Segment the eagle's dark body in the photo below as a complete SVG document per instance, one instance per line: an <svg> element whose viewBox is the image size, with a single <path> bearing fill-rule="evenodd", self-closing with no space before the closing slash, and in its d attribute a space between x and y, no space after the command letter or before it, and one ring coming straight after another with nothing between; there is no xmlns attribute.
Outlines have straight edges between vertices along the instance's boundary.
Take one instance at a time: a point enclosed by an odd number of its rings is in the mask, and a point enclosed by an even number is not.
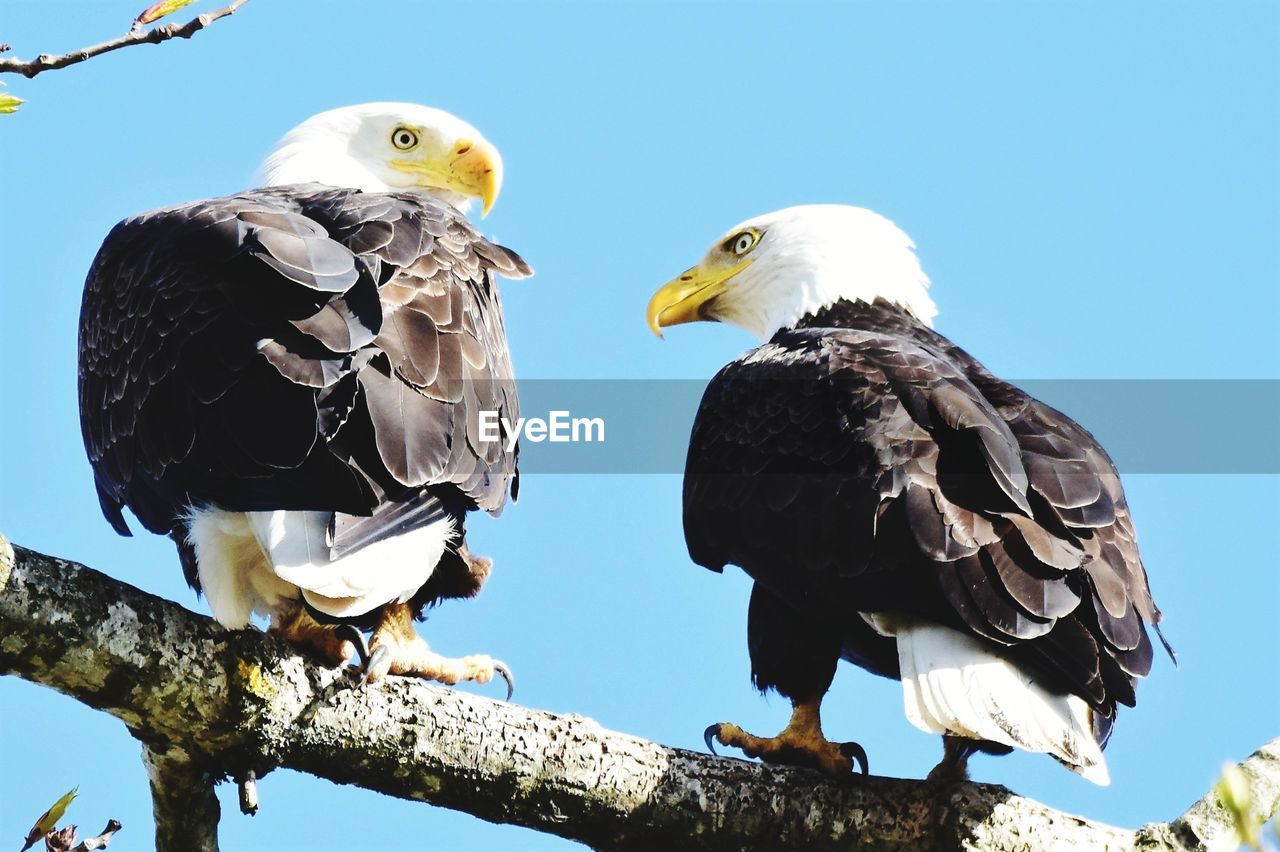
<svg viewBox="0 0 1280 852"><path fill-rule="evenodd" d="M883 676L899 677L895 640L872 630L860 612L903 613L975 636L1056 692L1080 695L1093 709L1094 736L1105 744L1119 704L1134 705L1136 679L1149 673L1153 654L1145 626L1158 622L1118 474L1097 442L1072 420L992 375L961 349L894 305L843 301L807 317L722 369L707 387L692 432L683 491L686 540L693 560L716 571L738 564L756 581L747 622L754 682L797 699L823 692L840 657Z"/></svg>
<svg viewBox="0 0 1280 852"><path fill-rule="evenodd" d="M210 506L233 511L310 510L331 511L330 544L334 556L449 515L458 526L471 508L498 512L517 482L517 451L479 440L477 412L492 409L514 423L519 412L495 276L522 277L531 272L520 256L483 238L458 211L419 192L369 193L310 184L268 188L146 213L123 221L109 234L88 275L81 314L79 383L82 429L103 512L119 533L130 534L121 510L127 505L147 529L177 540L189 582L199 583L185 532L190 511ZM462 569L460 534L439 566ZM443 591L451 589L448 571L431 579Z"/></svg>

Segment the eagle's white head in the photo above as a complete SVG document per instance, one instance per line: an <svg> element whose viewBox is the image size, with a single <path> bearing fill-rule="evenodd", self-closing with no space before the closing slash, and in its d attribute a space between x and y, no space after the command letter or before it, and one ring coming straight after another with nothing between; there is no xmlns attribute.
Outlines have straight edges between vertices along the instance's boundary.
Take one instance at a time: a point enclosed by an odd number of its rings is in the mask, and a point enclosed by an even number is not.
<svg viewBox="0 0 1280 852"><path fill-rule="evenodd" d="M766 341L779 330L793 326L802 318L842 299L869 302L879 297L903 308L928 325L938 311L928 294L929 280L920 265L909 237L889 220L869 210L845 205L806 205L779 210L740 223L715 241L702 261L659 289L648 303L648 323L659 336L661 327L699 320L723 321L740 327Z"/></svg>
<svg viewBox="0 0 1280 852"><path fill-rule="evenodd" d="M482 202L482 215L488 213L497 197L502 183L502 161L497 149L469 124L442 110L408 103L370 103L334 109L313 116L291 130L280 141L262 166L263 181L267 186L311 182L381 192L415 188L428 190L432 195L466 212L474 198Z"/></svg>

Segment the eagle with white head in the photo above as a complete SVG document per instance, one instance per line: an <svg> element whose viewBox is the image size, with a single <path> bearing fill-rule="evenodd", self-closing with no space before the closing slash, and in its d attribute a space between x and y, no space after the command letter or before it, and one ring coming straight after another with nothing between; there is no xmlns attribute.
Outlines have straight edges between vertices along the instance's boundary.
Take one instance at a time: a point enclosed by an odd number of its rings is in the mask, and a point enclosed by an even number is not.
<svg viewBox="0 0 1280 852"><path fill-rule="evenodd" d="M768 761L805 764L837 776L868 765L864 748L828 742L822 732L819 708L841 659L901 682L908 721L944 737L944 757L930 777L960 779L973 752L1004 754L1015 748L1047 754L1099 785L1110 780L1102 753L1120 705L1134 705L1136 680L1150 673L1153 652L1146 628L1159 622L1117 471L1095 439L1074 421L997 377L930 326L936 310L911 240L887 219L859 207L820 205L788 208L743 222L718 238L701 262L658 290L647 307L651 330L697 320L727 321L755 334L763 343L723 368L706 388L692 431L684 480L684 530L692 560L717 572L734 563L754 579L747 628L753 681L760 690L777 689L793 703L791 723L776 737L762 739L726 722L708 727L706 736Z"/></svg>
<svg viewBox="0 0 1280 852"><path fill-rule="evenodd" d="M452 660L431 651L412 626L425 607L445 598L474 596L489 573L490 560L470 554L465 537L466 516L478 508L497 515L516 490L518 447L480 439L478 413L497 410L500 422L516 422L519 409L496 280L532 274L519 255L484 238L463 215L475 199L487 214L502 187L499 151L474 128L446 112L412 104L374 103L321 112L289 132L265 161L263 188L140 214L119 223L103 242L86 281L80 321L79 390L82 430L103 512L117 531L128 536L125 507L149 530L174 538L188 582L206 595L215 618L228 628L245 628L256 614L270 619L270 631L336 665L359 651L369 681L394 672L452 683L511 676L504 665L482 654Z"/></svg>

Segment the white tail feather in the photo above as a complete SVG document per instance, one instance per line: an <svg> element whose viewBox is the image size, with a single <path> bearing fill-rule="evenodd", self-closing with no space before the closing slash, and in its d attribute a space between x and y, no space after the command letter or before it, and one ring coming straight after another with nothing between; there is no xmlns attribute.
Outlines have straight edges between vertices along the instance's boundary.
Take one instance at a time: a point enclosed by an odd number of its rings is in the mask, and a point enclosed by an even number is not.
<svg viewBox="0 0 1280 852"><path fill-rule="evenodd" d="M392 601L405 602L428 580L456 531L449 517L374 543L335 560L330 560L327 539L328 513L291 511L241 513L208 508L192 511L187 518L188 538L195 550L200 583L216 621L234 630L248 626L254 613L271 617L303 597L319 611L335 617L356 617Z"/></svg>
<svg viewBox="0 0 1280 852"><path fill-rule="evenodd" d="M327 535L330 512L273 511L247 513L250 525L279 578L299 587L309 603L324 613L337 617L351 617L363 614L386 603L407 601L430 577L455 532L452 520L448 518L381 540L334 560L330 560Z"/></svg>
<svg viewBox="0 0 1280 852"><path fill-rule="evenodd" d="M940 625L877 614L863 615L879 633L896 637L906 717L913 725L927 732L987 740L1030 751L1050 754L1080 776L1105 787L1110 781L1105 760L1092 732L1091 708L1080 696L1055 694L1037 683L1034 677L972 637Z"/></svg>

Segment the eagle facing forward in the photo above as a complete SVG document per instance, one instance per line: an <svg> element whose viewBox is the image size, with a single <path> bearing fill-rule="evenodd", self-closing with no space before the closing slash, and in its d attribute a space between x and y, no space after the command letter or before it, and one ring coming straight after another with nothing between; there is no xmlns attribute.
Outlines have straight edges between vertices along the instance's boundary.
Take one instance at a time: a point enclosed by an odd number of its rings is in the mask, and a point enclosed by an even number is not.
<svg viewBox="0 0 1280 852"><path fill-rule="evenodd" d="M498 151L473 128L441 110L385 102L333 110L311 118L286 135L264 165L265 188L144 213L122 221L107 237L88 274L80 319L79 396L83 436L104 514L119 534L130 535L121 509L127 506L147 529L174 538L188 583L205 594L215 618L228 628L246 627L254 614L270 617L271 631L337 665L359 650L370 681L391 672L450 682L511 677L503 665L483 654L450 660L430 651L411 624L426 606L442 598L473 596L487 576L491 562L468 552L465 519L474 508L497 514L517 487L517 448L480 440L479 412L499 411L499 422L516 422L518 406L496 280L532 274L520 256L481 237L463 215L473 198L489 211L503 177ZM360 629L373 630L367 647Z"/></svg>
<svg viewBox="0 0 1280 852"><path fill-rule="evenodd" d="M790 208L741 223L715 242L702 262L657 291L647 309L651 329L702 319L729 322L755 333L764 343L721 369L705 391L692 431L684 481L684 532L692 560L715 571L737 564L755 580L747 617L753 681L761 690L776 689L793 701L793 720L776 738L758 738L729 723L710 726L706 735L770 761L809 764L834 775L849 772L855 756L866 770L866 752L854 743L834 744L823 737L818 710L841 658L901 682L906 716L917 728L944 735L944 757L932 777L961 778L972 752L1042 751L1096 784L1109 782L1102 752L1120 705L1134 705L1136 680L1150 672L1153 652L1146 628L1159 622L1118 475L1101 446L1074 421L1000 379L929 326L936 312L910 239L889 221L863 208L823 205Z"/></svg>

